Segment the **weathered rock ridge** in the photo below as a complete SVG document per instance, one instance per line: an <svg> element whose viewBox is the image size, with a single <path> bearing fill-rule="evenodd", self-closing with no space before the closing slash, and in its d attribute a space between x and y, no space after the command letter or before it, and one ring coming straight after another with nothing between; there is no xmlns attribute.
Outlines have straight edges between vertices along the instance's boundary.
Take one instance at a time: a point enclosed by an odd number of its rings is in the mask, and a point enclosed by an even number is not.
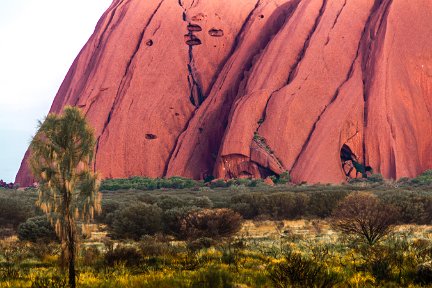
<svg viewBox="0 0 432 288"><path fill-rule="evenodd" d="M295 182L340 182L345 180L340 155L342 146L348 146L361 162L388 178L412 177L432 167L432 63L432 2L428 0L239 0L228 1L208 0L115 0L99 21L94 33L73 63L52 105L51 112L59 113L66 104L81 107L95 130L97 142L95 167L106 179L139 175L152 177L182 176L200 179L210 175L223 178L238 177L263 177L289 170ZM23 185L32 184L25 157L15 182Z"/></svg>

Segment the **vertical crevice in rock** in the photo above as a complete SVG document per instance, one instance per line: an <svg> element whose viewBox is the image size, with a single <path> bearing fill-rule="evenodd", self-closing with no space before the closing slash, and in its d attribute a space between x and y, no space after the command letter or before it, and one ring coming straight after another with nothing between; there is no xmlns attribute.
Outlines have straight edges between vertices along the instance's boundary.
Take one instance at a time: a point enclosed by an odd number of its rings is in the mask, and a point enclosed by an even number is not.
<svg viewBox="0 0 432 288"><path fill-rule="evenodd" d="M172 158L175 156L177 156L178 151L179 153L179 148L178 146L180 142L181 144L181 140L184 135L185 131L189 128L190 123L194 117L196 112L196 110L191 116L186 123L183 130L179 133L179 135L176 139L167 159L168 159L165 164L165 165L163 173L164 178L167 174L168 169Z"/></svg>
<svg viewBox="0 0 432 288"><path fill-rule="evenodd" d="M339 11L338 12L334 21L333 25L332 26L332 30L335 27L344 8L345 8L347 4L347 0L345 0L344 4L343 5Z"/></svg>
<svg viewBox="0 0 432 288"><path fill-rule="evenodd" d="M195 63L193 55L193 46L189 44L189 58L188 69L189 73L188 77L188 81L190 89L190 100L192 104L196 107L198 107L201 105L205 98L205 96L202 90L202 86L200 82L195 75L196 73Z"/></svg>
<svg viewBox="0 0 432 288"><path fill-rule="evenodd" d="M336 99L338 98L340 91L340 90L351 78L353 74L355 64L357 60L359 55L358 54L358 50L357 53L353 60L350 68L347 74L347 76L345 80L339 85L335 92L335 93L327 105L325 105L323 109L315 121L299 153L295 159L293 163L292 169L294 169L296 166L300 157L304 152L309 144L310 140L316 129L316 127L318 123L321 119L324 114L327 110L329 106L333 104Z"/></svg>
<svg viewBox="0 0 432 288"><path fill-rule="evenodd" d="M258 37L255 42L254 48L249 54L235 75L235 80L228 91L218 92L214 94L223 93L218 95L224 99L223 107L225 110L218 110L218 118L213 120L218 121L217 127L210 132L206 131L202 132L200 137L203 137L199 143L206 142L208 153L206 154L218 155L222 141L225 129L228 124L228 117L234 101L238 96L241 85L247 81L248 77L248 72L272 39L279 31L294 12L300 0L296 0L277 7L273 12L274 16L284 20L285 21L274 21L274 23L268 22L265 28L260 28L264 31L270 31L269 33L263 34ZM231 72L232 63L230 61L236 61L236 55L237 51L242 49L242 42L246 34L249 33L249 29L257 10L261 7L262 0L258 0L244 21L233 43L231 52L228 54L228 58L221 62L220 69L215 74L216 78L210 86L212 92L207 95L213 95L213 91L219 91L224 89L225 81ZM185 133L191 128L187 127L182 133L170 158L168 166L174 161L182 146ZM204 115L212 106L208 102L195 111L200 115ZM206 166L209 171L213 171L217 155L207 162L210 163ZM213 98L205 101L215 101L215 98ZM192 118L199 117L195 114ZM193 157L190 154L189 159Z"/></svg>
<svg viewBox="0 0 432 288"><path fill-rule="evenodd" d="M328 0L323 0L321 8L313 26L306 39L303 49L302 49L297 57L297 60L291 69L290 68L291 71L288 77L287 83L285 84L289 85L295 78L297 74L298 69L305 55L310 43L311 39L316 31L316 30L320 23L323 15L325 11Z"/></svg>
<svg viewBox="0 0 432 288"><path fill-rule="evenodd" d="M260 49L251 57L251 61L247 63L247 65L242 72L242 77L237 88L234 90L238 92L233 95L239 97L231 100L236 100L245 95L239 94L246 89L250 75L250 71L253 70L254 63L259 62L261 57L265 52L269 44L272 40L289 22L296 11L300 3L300 0L295 0L278 7L270 18L275 14L277 19L272 27L271 32L267 34L260 45ZM253 146L255 146L265 153L267 153L269 157L273 159L276 164L280 169L279 170L283 172L281 161L274 155L274 153L267 144L263 145L266 140L258 134L256 128L254 136L251 140L251 150ZM260 2L258 1L256 6L248 17L251 18L255 11L259 6ZM220 159L229 158L234 155L233 154L228 155L218 156L222 158ZM249 159L250 163L260 166L260 164ZM283 85L275 91L279 91L285 85ZM230 112L233 114L235 107L233 107ZM280 174L281 172L277 172L273 171L273 173ZM264 141L256 141L259 139ZM241 37L238 37L239 40Z"/></svg>
<svg viewBox="0 0 432 288"><path fill-rule="evenodd" d="M104 37L113 20L115 15L118 8L123 2L124 1L119 1L119 3L113 8L111 13L110 14L109 19L103 30L100 35L98 42L96 46L96 48L100 48L101 44L104 39Z"/></svg>
<svg viewBox="0 0 432 288"><path fill-rule="evenodd" d="M274 94L280 91L284 87L289 84L294 80L297 73L299 67L305 55L310 43L311 39L319 25L326 8L328 0L323 0L323 1L318 14L312 27L308 34L308 35L304 43L303 47L297 56L296 60L294 64L290 69L290 72L286 84L277 89L272 92L268 98L265 106L263 112L261 119L262 119L255 130L255 134L258 134L259 129L265 121L267 113L268 106ZM299 157L297 156L296 163ZM297 3L296 6L297 7L299 3ZM294 9L293 13L296 10Z"/></svg>
<svg viewBox="0 0 432 288"><path fill-rule="evenodd" d="M367 45L367 53L362 55L363 56L362 61L363 88L364 102L364 132L366 129L367 117L366 119L367 111L366 103L367 101L366 75L368 75L366 65L369 63L373 44L370 40L374 40L376 35L380 31L384 14L386 14L392 0L385 1L381 0L377 0L372 8L369 16L365 23L364 29L360 38L356 54L348 72L346 79L339 85L334 95L328 104L324 108L314 123L300 152L297 156L292 167L293 170L296 166L300 157L307 147L319 121L328 108L337 98L341 89L351 78L353 74L356 61L358 60L365 45ZM387 2L385 4L384 12L381 16L379 28L372 32L371 22L376 15L377 11L379 12L383 2ZM363 135L363 163L366 163L365 148L365 132Z"/></svg>
<svg viewBox="0 0 432 288"><path fill-rule="evenodd" d="M122 4L127 5L124 1L119 1L112 9L107 23L101 33L97 42L95 51L92 54L85 69L84 75L88 75L96 66L97 60L100 56L102 52L101 46L103 41L107 38L108 29L110 28L119 8ZM87 79L81 83L74 93L68 93L68 96L64 103L68 102L70 96L75 95L80 95L86 86L89 79ZM77 106L80 99L80 97L76 97L75 101L72 106Z"/></svg>
<svg viewBox="0 0 432 288"><path fill-rule="evenodd" d="M202 90L201 85L196 79L194 75L196 69L194 64L193 51L193 45L189 45L188 55L189 61L187 65L189 73L187 77L190 90L189 98L192 104L197 108L200 106L205 99L205 95ZM167 173L169 164L184 133L189 127L190 123L193 118L195 114L196 110L195 111L188 120L182 131L181 131L176 139L167 159L163 173L164 177ZM187 9L185 8L182 0L178 0L179 6L183 9L182 18L183 21L186 22L188 27L193 24L190 22L188 22L187 15ZM193 29L189 29L187 34L190 38L193 34Z"/></svg>
<svg viewBox="0 0 432 288"><path fill-rule="evenodd" d="M304 57L309 46L311 40L320 22L325 11L326 6L328 0L323 0L320 10L316 19L306 39L302 49L297 56L296 60L294 64L290 69L290 72L287 80L286 85L282 85L279 89L274 90L269 97L263 111L262 121L257 128L256 131L257 132L264 122L266 117L267 111L268 106L274 94L280 91L285 86L290 84L294 79L297 73L297 71ZM296 8L297 7L300 1L296 4Z"/></svg>
<svg viewBox="0 0 432 288"><path fill-rule="evenodd" d="M221 62L219 66L216 70L215 74L211 80L208 88L205 95L209 95L210 91L214 88L213 87L221 72L232 55L233 55L237 48L240 42L240 40L243 35L248 23L256 10L257 10L261 3L261 0L258 0L255 5L254 7L249 13L242 25L240 29L235 38L229 53L227 55Z"/></svg>
<svg viewBox="0 0 432 288"><path fill-rule="evenodd" d="M221 63L215 74L214 78L211 80L208 91L207 90L206 95L209 95L210 91L214 88L214 84L215 84L218 77L220 77L221 72L226 65L229 60L237 49L240 43L241 38L245 32L247 25L254 13L260 5L261 0L257 0L257 1L254 7L248 15L243 23L241 28L234 41L232 48L230 52L227 56ZM168 168L174 157L176 157L179 152L182 145L182 139L184 136L186 131L189 129L191 121L193 120L198 110L195 110L194 114L191 116L182 132L179 135L171 152L164 170L164 176L167 175ZM186 8L185 10L182 0L177 1L184 10L183 15L183 21L187 22ZM218 148L220 145L220 140L218 140ZM210 165L214 167L214 164ZM206 99L204 97L203 101ZM223 85L223 81L221 85ZM188 78L189 81L189 75Z"/></svg>
<svg viewBox="0 0 432 288"><path fill-rule="evenodd" d="M363 117L364 121L363 151L363 164L367 162L366 152L367 152L366 144L368 116L368 103L370 82L373 77L374 54L376 53L374 45L376 36L379 34L382 29L384 22L387 18L391 4L392 4L393 0L376 0L376 1L369 17L362 36L361 39L363 47L363 53L361 61L363 89L364 110ZM376 22L372 21L377 17L378 18ZM379 22L378 26L375 24Z"/></svg>
<svg viewBox="0 0 432 288"><path fill-rule="evenodd" d="M179 0L179 4L183 11L182 16L182 20L187 23L188 30L185 36L186 40L186 43L189 47L188 55L189 59L187 66L188 70L188 75L187 77L190 90L189 98L191 103L196 107L200 106L206 97L203 91L201 82L195 66L194 56L193 51L193 47L197 45L201 45L201 40L193 32L200 32L202 28L188 21L187 13L187 9L181 0ZM196 27L200 29L192 29ZM193 2L191 6L193 6Z"/></svg>
<svg viewBox="0 0 432 288"><path fill-rule="evenodd" d="M127 64L121 81L114 100L109 113L105 122L101 133L96 141L96 146L95 155L96 155L99 149L100 139L104 135L109 124L113 113L118 104L121 100L122 96L126 94L129 87L130 83L133 73L133 68L132 64L143 42L144 35L148 28L164 1L165 0L161 0L158 5L149 18L139 36L138 41L134 50ZM94 164L94 168L96 171L96 161L96 157L95 157Z"/></svg>

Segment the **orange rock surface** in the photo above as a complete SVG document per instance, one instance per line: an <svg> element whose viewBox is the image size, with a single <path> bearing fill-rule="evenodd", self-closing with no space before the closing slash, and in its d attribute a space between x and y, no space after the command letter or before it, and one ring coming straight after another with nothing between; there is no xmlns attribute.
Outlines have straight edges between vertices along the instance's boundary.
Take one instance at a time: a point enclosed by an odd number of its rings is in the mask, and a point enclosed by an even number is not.
<svg viewBox="0 0 432 288"><path fill-rule="evenodd" d="M220 1L115 0L99 21L94 33L73 63L52 105L51 112L59 113L66 104L81 107L95 130L97 141L95 168L106 178L141 176L159 177L180 176L202 179L210 175L220 178L243 177L265 177L289 170L295 182L343 182L345 178L340 156L341 147L346 144L362 162L387 178L412 177L432 167L432 76L432 38L429 31L432 26L432 2L428 0L365 0L359 1L337 0L252 0ZM33 182L28 170L25 156L15 182L25 186Z"/></svg>

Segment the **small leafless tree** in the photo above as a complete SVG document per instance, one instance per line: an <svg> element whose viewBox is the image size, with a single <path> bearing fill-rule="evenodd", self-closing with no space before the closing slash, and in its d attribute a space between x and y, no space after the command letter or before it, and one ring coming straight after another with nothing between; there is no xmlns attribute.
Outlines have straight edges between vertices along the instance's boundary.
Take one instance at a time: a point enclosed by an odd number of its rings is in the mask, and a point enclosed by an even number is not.
<svg viewBox="0 0 432 288"><path fill-rule="evenodd" d="M363 192L356 192L349 195L343 200L341 201L333 212L331 220L331 224L334 229L346 234L358 237L363 240L368 244L372 246L379 241L385 236L392 232L397 220L398 211L394 206L387 204L381 202L375 194Z"/></svg>

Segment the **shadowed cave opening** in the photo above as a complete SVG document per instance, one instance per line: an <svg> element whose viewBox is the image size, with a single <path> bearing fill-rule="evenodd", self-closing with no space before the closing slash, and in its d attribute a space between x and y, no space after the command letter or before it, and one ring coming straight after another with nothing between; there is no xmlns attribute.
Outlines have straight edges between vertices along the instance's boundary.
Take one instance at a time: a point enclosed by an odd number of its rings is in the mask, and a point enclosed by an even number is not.
<svg viewBox="0 0 432 288"><path fill-rule="evenodd" d="M358 157L354 154L352 150L348 145L344 144L341 149L340 152L340 157L342 165L342 169L347 179L357 178L360 173L362 178L367 178L373 171L372 167L368 166L365 165L359 162ZM352 173L355 172L355 174Z"/></svg>
<svg viewBox="0 0 432 288"><path fill-rule="evenodd" d="M223 37L224 35L224 31L221 29L219 29L213 28L208 31L208 34L213 37Z"/></svg>

